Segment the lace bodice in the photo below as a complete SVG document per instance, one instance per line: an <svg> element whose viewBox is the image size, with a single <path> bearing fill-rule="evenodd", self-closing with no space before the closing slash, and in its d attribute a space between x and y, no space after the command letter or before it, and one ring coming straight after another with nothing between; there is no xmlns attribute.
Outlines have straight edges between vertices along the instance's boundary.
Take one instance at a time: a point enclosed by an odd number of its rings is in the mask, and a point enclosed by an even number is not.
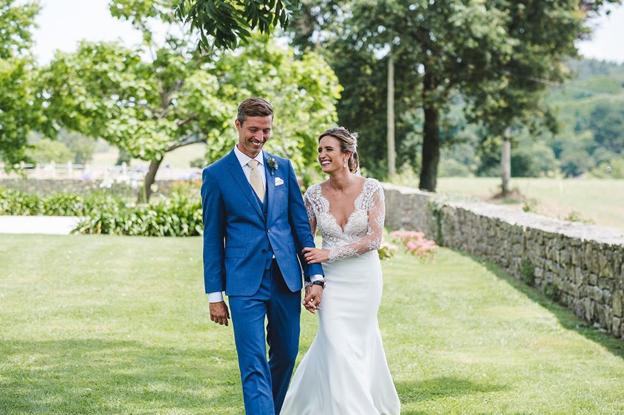
<svg viewBox="0 0 624 415"><path fill-rule="evenodd" d="M374 179L366 178L362 190L355 200L354 209L342 229L330 211L330 202L323 196L320 184L313 185L305 192L304 199L313 235L318 227L323 240L322 247L330 250L329 263L338 259L359 255L379 248L382 240L385 215L385 209L383 189L378 181Z"/></svg>

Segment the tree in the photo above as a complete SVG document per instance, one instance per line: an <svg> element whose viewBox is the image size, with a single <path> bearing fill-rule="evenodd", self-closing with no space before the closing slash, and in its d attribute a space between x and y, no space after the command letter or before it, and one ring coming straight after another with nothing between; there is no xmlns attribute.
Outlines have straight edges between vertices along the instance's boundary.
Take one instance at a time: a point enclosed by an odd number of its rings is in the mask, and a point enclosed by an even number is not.
<svg viewBox="0 0 624 415"><path fill-rule="evenodd" d="M401 166L406 163L416 163L415 146L405 138L413 128L406 114L412 108L416 107L420 98L414 91L419 75L413 71L415 63L408 54L394 54L392 65L396 76L391 82L394 87L394 94L388 94L389 54L384 52L380 53L373 48L361 47L353 37L358 30L350 16L351 2L328 0L303 0L289 27L289 33L297 51L313 50L323 55L337 75L344 89L337 107L340 124L353 131L359 131L358 150L361 155L362 166L367 173L379 176L388 174L390 164ZM387 155L391 153L391 125L394 129L396 162L392 163ZM393 100L395 113L394 122L389 112L389 99Z"/></svg>
<svg viewBox="0 0 624 415"><path fill-rule="evenodd" d="M545 129L556 132L556 122L553 115L543 101L543 96L550 85L563 81L567 73L562 61L576 53L574 42L583 32L582 21L576 5L571 3L542 3L528 7L523 3L509 2L504 5L508 18L504 27L505 31L514 41L512 45L513 50L508 60L494 69L501 75L496 86L492 87L488 82L473 86L467 95L471 98L470 114L472 120L478 120L486 126L488 134L486 140L500 140L502 149L502 178L501 193L503 197L509 193L512 167L511 147L514 140L514 132L521 131L526 125L535 136Z"/></svg>
<svg viewBox="0 0 624 415"><path fill-rule="evenodd" d="M252 31L257 27L261 33L270 33L275 26L286 27L292 10L298 8L298 0L231 0L227 1L211 0L179 0L176 10L176 16L183 21L191 23L191 28L199 32L199 47L208 51L213 45L218 48L235 49L241 40L245 41L249 39Z"/></svg>
<svg viewBox="0 0 624 415"><path fill-rule="evenodd" d="M383 59L396 59L397 63L403 61L407 66L406 70L395 69L396 83L408 86L403 95L412 95L406 101L411 104L403 108L404 112L419 106L423 113L423 140L419 188L435 191L441 142L440 135L440 118L454 93L467 88L469 84L479 83L494 77L491 68L508 59L512 42L501 33L504 15L499 10L486 8L481 2L448 1L442 2L395 0L371 1L348 1L336 15L348 16L344 22L348 34L346 38L353 52L350 56L366 51L370 55L377 56L384 51L392 51L391 55L387 54Z"/></svg>
<svg viewBox="0 0 624 415"><path fill-rule="evenodd" d="M251 95L262 95L273 101L279 114L273 145L294 158L297 165L301 166L313 160L316 143L312 140L320 130L335 121L335 103L339 95L339 87L334 74L321 58L314 54L308 54L296 61L292 52L278 46L266 38L251 39L245 49L208 56L197 54L190 38L179 30L172 30L163 44L158 44L149 26L150 20L157 18L164 22L176 23L159 2L127 0L117 0L110 5L113 14L133 22L143 33L144 45L132 50L115 43L82 43L76 53L59 53L47 68L45 81L49 118L62 126L92 137L101 137L137 158L151 162L146 176L141 200L148 200L157 172L165 154L183 146L202 142L207 144L209 161L230 150L234 142L231 133L237 102ZM151 54L152 59L144 59L146 53Z"/></svg>
<svg viewBox="0 0 624 415"><path fill-rule="evenodd" d="M624 109L619 103L600 103L591 111L588 128L592 131L594 138L599 145L610 152L620 155L624 155Z"/></svg>
<svg viewBox="0 0 624 415"><path fill-rule="evenodd" d="M511 2L507 5L510 20L507 26L508 34L520 41L515 44L511 59L499 69L505 76L506 87L486 97L483 91L475 93L475 115L487 125L492 137L501 136L508 140L503 132L511 126L519 123L528 125L534 136L539 136L541 131L547 130L555 134L559 127L551 110L544 101L545 94L550 86L559 84L570 77L570 72L564 64L566 60L577 55L575 41L588 35L591 31L585 25L588 19L604 4L620 2L618 1L594 1L567 2L549 4L543 3L529 7L521 3ZM509 177L502 176L502 195L509 193ZM506 163L512 162L509 158L502 160Z"/></svg>
<svg viewBox="0 0 624 415"><path fill-rule="evenodd" d="M434 191L441 143L440 121L454 95L459 94L466 100L466 111L472 121L487 126L491 136L501 139L504 131L515 122L522 124L534 116L541 119L542 126L552 127L552 118L540 102L541 93L548 85L563 80L562 59L575 54L574 41L588 32L583 26L584 10L595 10L602 2L521 2L507 0L451 1L364 0L339 3L327 0L308 0L303 2L302 14L291 28L297 31L294 37L303 47L318 44L328 45L339 62L331 61L345 88L345 99L349 99L354 91L352 77L345 77L339 68L344 61L357 66L357 59L365 50L378 61L385 59L384 52L391 50L393 59L404 59L410 63L406 71L395 70L396 82L406 82L410 87L405 94L421 97L416 103L423 113L423 137L420 188ZM382 83L373 81L381 69L363 73L366 79L356 82L378 85L368 96L377 96ZM327 32L337 26L342 27L334 38ZM346 111L339 109L341 122ZM407 105L404 111L408 112L414 109Z"/></svg>
<svg viewBox="0 0 624 415"><path fill-rule="evenodd" d="M526 143L519 139L517 150L512 155L510 164L511 170L511 174L515 177L532 177L551 176L559 170L559 165L551 148L542 140L535 140L531 137L526 137Z"/></svg>
<svg viewBox="0 0 624 415"><path fill-rule="evenodd" d="M262 37L253 40L244 48L233 53L226 53L215 64L214 75L221 80L217 95L232 103L232 108L248 96L264 96L271 102L276 112L274 122L273 137L267 146L290 158L299 170L317 164L317 137L324 130L335 123L337 118L335 105L340 97L341 88L335 74L322 57L313 52L306 53L297 60L292 49L278 46L276 42ZM226 139L227 135L221 134L219 141L212 144L208 150L208 159L213 160L231 150L233 140ZM234 112L228 113L231 121ZM230 123L227 130L233 133Z"/></svg>
<svg viewBox="0 0 624 415"><path fill-rule="evenodd" d="M75 132L63 131L58 135L58 140L66 146L71 151L73 162L77 164L84 164L91 161L97 143L91 138Z"/></svg>
<svg viewBox="0 0 624 415"><path fill-rule="evenodd" d="M35 80L36 78L34 64L29 52L32 42L31 31L34 25L34 19L40 7L35 3L26 3L13 0L0 0L0 160L5 161L5 169L12 169L16 163L26 160L27 138L29 133L40 120L39 101L36 95Z"/></svg>
<svg viewBox="0 0 624 415"><path fill-rule="evenodd" d="M594 142L591 132L588 131L575 137L570 137L563 142L563 147L560 156L561 171L563 172L566 177L576 177L588 171L594 164L590 150Z"/></svg>
<svg viewBox="0 0 624 415"><path fill-rule="evenodd" d="M387 98L387 129L388 173L391 177L396 174L396 164L395 131L395 118L394 103L395 99L394 86L394 59L392 55L392 49L388 55L388 64Z"/></svg>
<svg viewBox="0 0 624 415"><path fill-rule="evenodd" d="M65 163L71 161L73 157L71 150L64 144L58 141L54 141L47 138L43 138L34 144L33 147L28 150L29 156L34 161L39 164L54 162L59 163Z"/></svg>

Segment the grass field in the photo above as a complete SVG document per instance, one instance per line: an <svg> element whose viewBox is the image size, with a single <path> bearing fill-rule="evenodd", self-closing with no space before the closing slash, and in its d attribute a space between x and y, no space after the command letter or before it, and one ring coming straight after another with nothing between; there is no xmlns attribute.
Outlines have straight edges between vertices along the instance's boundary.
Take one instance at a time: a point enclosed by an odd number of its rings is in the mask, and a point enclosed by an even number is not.
<svg viewBox="0 0 624 415"><path fill-rule="evenodd" d="M561 219L569 219L617 228L624 231L624 180L606 179L560 179L538 178L514 178L511 183L513 188L517 188L525 199L532 212ZM525 205L525 201L504 201L492 200L493 196L499 191L500 179L496 178L439 178L438 183L438 192L453 195L458 195L477 198L491 202L506 203L519 209Z"/></svg>
<svg viewBox="0 0 624 415"><path fill-rule="evenodd" d="M242 399L231 330L211 324L201 279L201 239L163 239L96 236L50 237L1 235L0 246L0 414L242 414ZM432 262L422 262L403 254L384 264L385 283L380 322L388 359L403 406L403 414L616 414L624 412L624 343L585 326L570 313L506 276L496 268L443 248ZM302 352L309 346L316 328L315 316L303 315Z"/></svg>

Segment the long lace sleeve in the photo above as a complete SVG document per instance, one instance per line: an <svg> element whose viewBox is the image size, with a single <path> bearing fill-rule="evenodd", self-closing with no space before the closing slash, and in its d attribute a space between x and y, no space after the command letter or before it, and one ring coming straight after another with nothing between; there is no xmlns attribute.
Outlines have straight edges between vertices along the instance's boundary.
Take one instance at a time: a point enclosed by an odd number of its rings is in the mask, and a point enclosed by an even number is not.
<svg viewBox="0 0 624 415"><path fill-rule="evenodd" d="M364 207L366 210L368 218L368 229L365 236L347 245L337 246L330 249L329 258L329 262L344 258L363 254L369 251L378 249L381 245L383 234L385 215L385 203L383 189L379 183L375 181L375 185L370 193L365 195L363 202Z"/></svg>
<svg viewBox="0 0 624 415"><path fill-rule="evenodd" d="M304 195L304 202L306 209L310 225L311 231L312 236L314 237L316 232L317 225L317 221L315 213L313 208L313 204L311 198L311 193L309 188Z"/></svg>

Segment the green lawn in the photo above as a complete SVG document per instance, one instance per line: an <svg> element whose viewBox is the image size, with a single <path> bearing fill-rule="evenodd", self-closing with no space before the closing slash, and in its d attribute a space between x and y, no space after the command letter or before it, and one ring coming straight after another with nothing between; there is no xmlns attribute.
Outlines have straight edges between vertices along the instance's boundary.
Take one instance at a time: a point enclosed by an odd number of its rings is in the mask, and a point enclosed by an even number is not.
<svg viewBox="0 0 624 415"><path fill-rule="evenodd" d="M624 230L624 180L608 179L560 179L538 178L512 178L511 186L520 190L521 194L529 200L529 204L534 212L557 218L564 219L571 217L599 225L613 227ZM492 196L499 191L500 179L496 178L439 178L438 183L438 192L454 195L468 196L491 201ZM520 209L524 203L519 202L514 205Z"/></svg>
<svg viewBox="0 0 624 415"><path fill-rule="evenodd" d="M211 324L201 279L201 239L160 239L98 236L49 237L0 235L0 414L242 414L242 400L231 330ZM442 248L434 261L424 263L403 255L385 263L385 293L380 319L387 355L406 414L615 414L624 412L624 343L586 327L566 310L551 303L492 267L459 253ZM316 327L315 316L303 316L302 352L308 347Z"/></svg>

